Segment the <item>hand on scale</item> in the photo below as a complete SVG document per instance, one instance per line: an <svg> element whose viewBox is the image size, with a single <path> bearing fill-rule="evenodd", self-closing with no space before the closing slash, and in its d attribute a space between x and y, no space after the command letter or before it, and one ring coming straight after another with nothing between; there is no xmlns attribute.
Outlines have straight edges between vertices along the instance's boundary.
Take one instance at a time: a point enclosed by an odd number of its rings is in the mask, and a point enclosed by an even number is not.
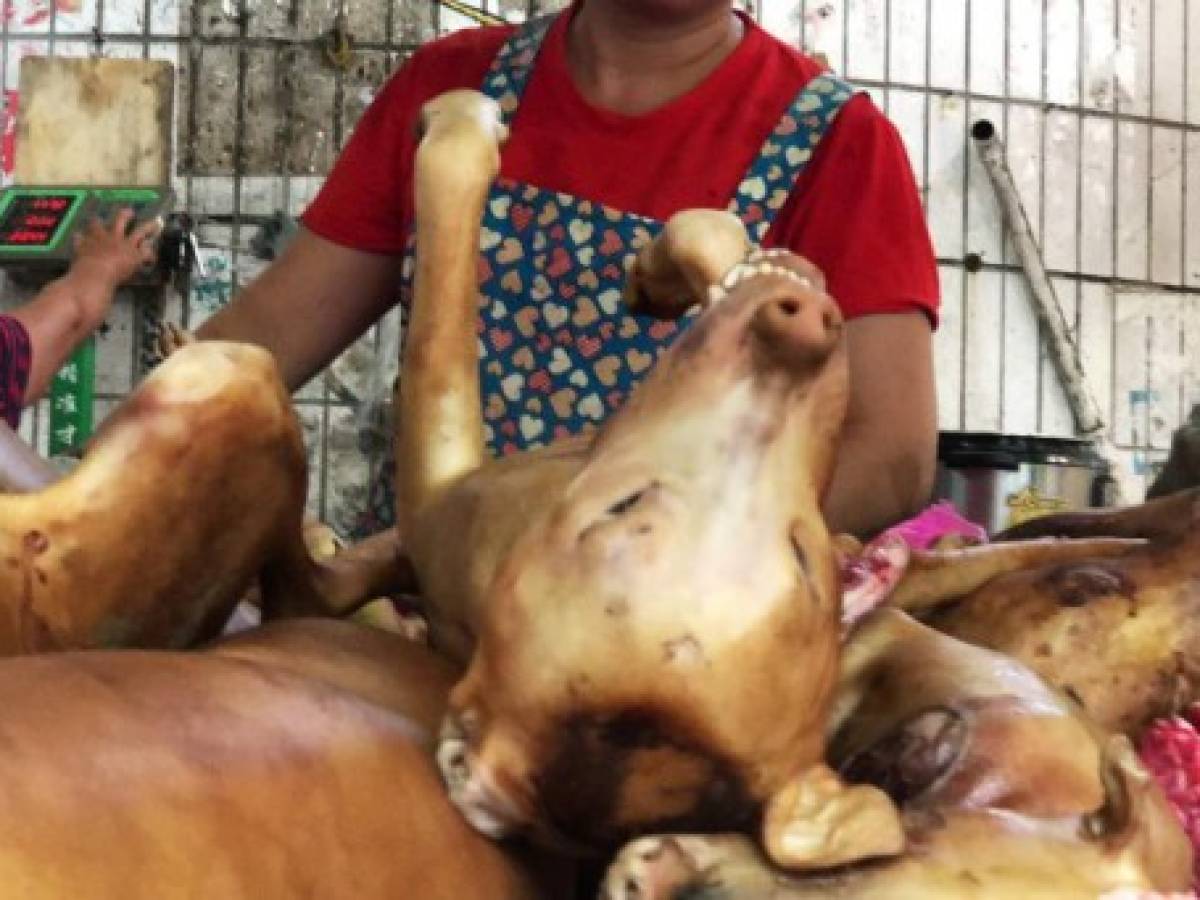
<svg viewBox="0 0 1200 900"><path fill-rule="evenodd" d="M121 286L161 287L165 274L160 247L171 191L145 188L13 187L0 196L0 264L15 281L39 288L33 298L10 313L26 334L31 358L23 393L24 406L51 392L50 455L64 453L71 444L77 446L90 435L94 362L93 333L102 325ZM35 490L56 478L56 471L6 425L0 429L0 490Z"/></svg>

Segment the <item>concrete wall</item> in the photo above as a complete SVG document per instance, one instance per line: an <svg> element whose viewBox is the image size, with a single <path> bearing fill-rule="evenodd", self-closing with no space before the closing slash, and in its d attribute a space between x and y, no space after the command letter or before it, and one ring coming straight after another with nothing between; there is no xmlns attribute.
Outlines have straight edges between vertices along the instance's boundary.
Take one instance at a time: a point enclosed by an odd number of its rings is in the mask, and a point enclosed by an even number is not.
<svg viewBox="0 0 1200 900"><path fill-rule="evenodd" d="M997 125L1056 287L1082 349L1083 364L1133 470L1143 472L1164 453L1172 429L1200 394L1200 211L1200 0L751 0L745 5L778 36L824 54L835 68L873 93L904 135L924 199L941 266L945 310L936 343L942 428L1070 435L1074 429L1060 386L1044 354L1026 283L1006 239L992 190L967 139L971 123L985 116ZM414 46L439 32L470 25L470 19L432 0L7 0L0 47L5 97L16 98L17 61L28 53L135 55L171 59L179 64L177 189L185 208L199 216L207 276L197 280L187 298L174 298L167 314L193 326L227 300L234 287L264 265L251 246L272 213L301 211L379 85ZM375 332L297 397L313 463L312 505L343 529L364 500L370 465L359 435L364 397L385 392L391 374L377 365ZM101 339L101 406L110 407L132 384L131 310L120 304ZM550 0L474 0L486 12L514 19L561 4ZM29 415L26 433L44 441L41 416Z"/></svg>

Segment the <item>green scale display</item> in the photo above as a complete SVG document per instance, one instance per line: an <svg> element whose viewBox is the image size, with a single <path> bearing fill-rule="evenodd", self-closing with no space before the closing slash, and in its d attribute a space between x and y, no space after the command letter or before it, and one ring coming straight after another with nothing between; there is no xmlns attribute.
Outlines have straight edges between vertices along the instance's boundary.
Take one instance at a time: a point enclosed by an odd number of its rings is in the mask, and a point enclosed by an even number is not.
<svg viewBox="0 0 1200 900"><path fill-rule="evenodd" d="M123 207L134 210L134 225L167 214L173 199L170 188L103 186L19 186L6 189L0 196L0 266L27 280L44 283L64 273L72 259L76 233L94 218L109 220ZM96 352L94 336L89 336L74 352L53 379L49 395L50 409L49 454L68 453L92 434ZM158 273L149 269L133 283L157 283Z"/></svg>

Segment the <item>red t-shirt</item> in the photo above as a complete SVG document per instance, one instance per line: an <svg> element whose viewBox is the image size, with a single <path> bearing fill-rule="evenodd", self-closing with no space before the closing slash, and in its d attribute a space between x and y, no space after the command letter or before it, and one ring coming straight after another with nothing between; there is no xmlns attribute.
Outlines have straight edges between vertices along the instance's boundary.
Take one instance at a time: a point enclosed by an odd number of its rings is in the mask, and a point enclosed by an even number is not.
<svg viewBox="0 0 1200 900"><path fill-rule="evenodd" d="M594 107L576 90L565 57L569 13L560 15L546 36L502 154L501 175L660 220L688 207L724 208L764 142L801 88L821 70L815 62L768 34L748 18L742 42L705 81L689 93L646 115L626 116ZM764 243L790 248L824 270L830 291L848 317L922 309L936 322L939 289L935 259L908 158L898 132L865 94L847 102L777 217ZM302 223L314 233L336 243L370 252L399 253L404 249L412 213L411 183L418 112L428 99L452 88L478 88L512 26L464 30L422 46L390 80L363 117Z"/></svg>

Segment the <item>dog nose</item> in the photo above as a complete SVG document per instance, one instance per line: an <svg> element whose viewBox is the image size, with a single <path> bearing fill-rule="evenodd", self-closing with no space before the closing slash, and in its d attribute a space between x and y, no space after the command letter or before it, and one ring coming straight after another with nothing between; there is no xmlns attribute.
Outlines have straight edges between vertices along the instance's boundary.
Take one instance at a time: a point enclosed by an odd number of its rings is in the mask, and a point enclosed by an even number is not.
<svg viewBox="0 0 1200 900"><path fill-rule="evenodd" d="M751 323L755 333L770 348L786 358L809 360L822 358L830 352L840 336L842 328L842 317L832 299L822 293L810 292L794 292L768 300L757 309Z"/></svg>

